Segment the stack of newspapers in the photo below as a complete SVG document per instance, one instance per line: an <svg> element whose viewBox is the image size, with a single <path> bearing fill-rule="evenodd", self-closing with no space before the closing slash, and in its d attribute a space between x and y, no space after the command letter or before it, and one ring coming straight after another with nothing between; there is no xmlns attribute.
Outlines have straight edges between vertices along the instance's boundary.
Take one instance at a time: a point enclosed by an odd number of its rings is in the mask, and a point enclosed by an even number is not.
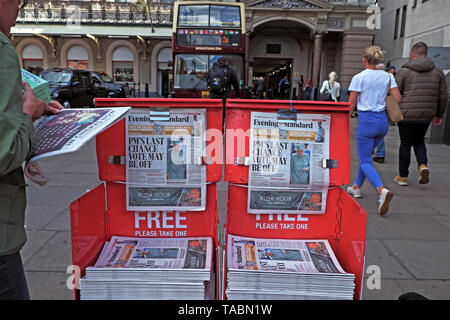
<svg viewBox="0 0 450 320"><path fill-rule="evenodd" d="M337 260L327 240L295 240L261 239L228 235L227 250L227 282L226 297L230 300L323 300L333 299L345 300L353 298L355 286L355 276L344 271Z"/></svg>
<svg viewBox="0 0 450 320"><path fill-rule="evenodd" d="M209 300L215 298L215 278L212 266L213 247L212 238L138 238L113 236L111 240L105 244L95 265L86 268L85 276L80 281L80 299L85 300L124 300L129 299L138 300Z"/></svg>

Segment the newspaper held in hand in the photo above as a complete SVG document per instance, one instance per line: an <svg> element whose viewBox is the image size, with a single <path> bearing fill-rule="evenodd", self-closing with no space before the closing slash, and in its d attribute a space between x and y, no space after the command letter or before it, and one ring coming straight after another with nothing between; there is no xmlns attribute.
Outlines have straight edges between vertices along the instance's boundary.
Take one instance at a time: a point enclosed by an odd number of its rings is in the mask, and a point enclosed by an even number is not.
<svg viewBox="0 0 450 320"><path fill-rule="evenodd" d="M292 113L288 118L278 113L260 112L251 112L249 180L248 205L248 212L256 214L267 213L288 213L321 214L325 213L327 193L329 184L329 170L322 167L322 159L329 159L330 116L323 114L314 114Z"/></svg>
<svg viewBox="0 0 450 320"><path fill-rule="evenodd" d="M35 142L29 162L33 162L39 159L77 151L80 148L91 139L106 129L120 120L131 108L129 107L122 107L118 108L101 108L79 109L64 109L56 115L45 116L34 122L35 132Z"/></svg>
<svg viewBox="0 0 450 320"><path fill-rule="evenodd" d="M343 270L327 240L301 240L261 239L228 235L227 252L227 288L226 293L228 299L352 299L355 286L353 274L347 273Z"/></svg>
<svg viewBox="0 0 450 320"><path fill-rule="evenodd" d="M212 238L205 237L193 238L138 238L113 236L110 241L106 242L95 265L86 269L86 275L81 281L81 299L210 299L214 298L215 279L212 266L213 248Z"/></svg>
<svg viewBox="0 0 450 320"><path fill-rule="evenodd" d="M40 99L44 101L47 104L51 102L50 93L49 85L47 81L23 69L21 69L22 76L22 80L28 83L33 91L35 97Z"/></svg>
<svg viewBox="0 0 450 320"><path fill-rule="evenodd" d="M206 109L170 109L170 115L168 119L154 120L150 117L148 109L139 109L135 108L127 115L126 144L126 178L127 184L126 195L128 211L150 211L159 210L194 211L203 211L206 206L206 167L202 165L201 159L206 151Z"/></svg>

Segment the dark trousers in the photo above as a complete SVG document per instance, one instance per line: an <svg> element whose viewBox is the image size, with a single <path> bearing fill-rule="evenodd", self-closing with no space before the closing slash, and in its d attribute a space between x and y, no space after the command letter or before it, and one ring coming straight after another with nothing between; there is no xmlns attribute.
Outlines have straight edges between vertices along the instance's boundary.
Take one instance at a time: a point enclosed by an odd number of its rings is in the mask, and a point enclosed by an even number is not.
<svg viewBox="0 0 450 320"><path fill-rule="evenodd" d="M427 152L426 147L424 139L428 129L430 122L423 122L401 121L398 125L401 142L399 152L399 173L401 177L408 177L409 173L409 169L411 160L411 148L413 148L416 158L417 162L419 166L423 164L428 165Z"/></svg>
<svg viewBox="0 0 450 320"><path fill-rule="evenodd" d="M4 256L0 256L0 300L29 300L29 294L24 271L20 253L17 253Z"/></svg>

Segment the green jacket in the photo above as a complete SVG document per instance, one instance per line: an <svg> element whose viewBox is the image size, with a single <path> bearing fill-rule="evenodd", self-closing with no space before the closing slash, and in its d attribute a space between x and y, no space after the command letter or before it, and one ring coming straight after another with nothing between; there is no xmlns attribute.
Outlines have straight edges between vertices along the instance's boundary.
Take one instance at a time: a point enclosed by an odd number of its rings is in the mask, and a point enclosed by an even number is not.
<svg viewBox="0 0 450 320"><path fill-rule="evenodd" d="M7 37L0 31L0 158L0 256L16 253L22 248L26 241L24 222L26 202L25 182L22 165L29 155L33 146L34 129L31 117L23 112L22 85L21 71L17 53Z"/></svg>

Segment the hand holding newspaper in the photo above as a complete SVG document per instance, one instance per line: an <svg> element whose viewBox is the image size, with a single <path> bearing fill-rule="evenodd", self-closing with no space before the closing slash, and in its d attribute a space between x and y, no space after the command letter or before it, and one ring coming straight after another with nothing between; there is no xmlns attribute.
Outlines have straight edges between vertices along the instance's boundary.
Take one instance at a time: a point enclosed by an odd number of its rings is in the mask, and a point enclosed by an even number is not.
<svg viewBox="0 0 450 320"><path fill-rule="evenodd" d="M34 122L35 132L35 142L33 146L32 154L25 167L25 175L32 181L40 185L44 185L49 182L38 165L35 160L77 151L92 138L120 120L131 108L129 107L122 107L120 108L105 108L83 109L63 109L60 113L53 115L45 116Z"/></svg>

